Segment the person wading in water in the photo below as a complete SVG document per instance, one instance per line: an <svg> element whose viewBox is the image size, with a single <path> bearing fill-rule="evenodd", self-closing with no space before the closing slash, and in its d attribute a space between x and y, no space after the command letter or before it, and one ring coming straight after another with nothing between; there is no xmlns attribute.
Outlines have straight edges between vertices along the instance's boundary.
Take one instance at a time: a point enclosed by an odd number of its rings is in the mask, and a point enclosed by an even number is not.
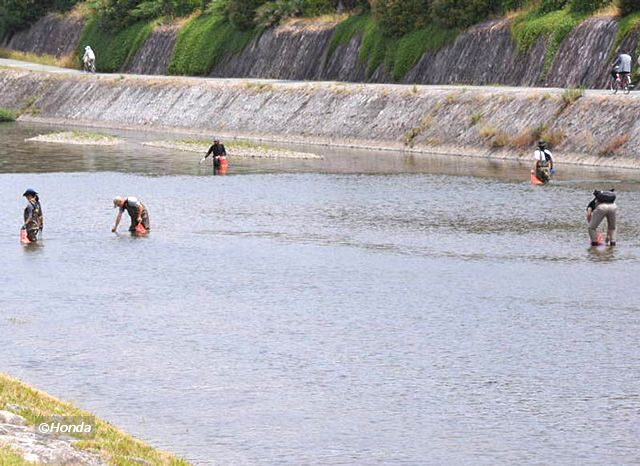
<svg viewBox="0 0 640 466"><path fill-rule="evenodd" d="M602 191L596 190L593 192L594 198L587 206L587 214L588 230L592 247L599 245L597 228L606 216L607 222L607 227L606 244L612 246L616 246L616 219L617 207L615 203L616 196L614 188L609 191Z"/></svg>
<svg viewBox="0 0 640 466"><path fill-rule="evenodd" d="M144 235L150 231L150 227L148 210L144 204L135 197L123 197L119 196L113 199L114 208L119 208L119 210L112 232L116 232L125 209L130 216L131 222L129 229L130 232L135 235Z"/></svg>
<svg viewBox="0 0 640 466"><path fill-rule="evenodd" d="M550 174L556 173L555 172L552 155L545 141L541 140L538 143L538 147L534 153L534 158L535 162L534 169L535 176L544 183L548 183L550 178Z"/></svg>
<svg viewBox="0 0 640 466"><path fill-rule="evenodd" d="M31 242L36 242L38 238L38 234L42 232L44 220L42 210L37 192L32 189L27 189L22 196L27 198L28 204L24 211L24 223L22 228L26 233L26 238Z"/></svg>
<svg viewBox="0 0 640 466"><path fill-rule="evenodd" d="M223 163L223 159L226 159L226 151L225 146L221 143L219 138L215 137L213 141L213 145L211 145L208 151L205 156L201 159L199 163L202 164L206 159L209 155L213 155L213 164L214 174L219 174L220 170Z"/></svg>

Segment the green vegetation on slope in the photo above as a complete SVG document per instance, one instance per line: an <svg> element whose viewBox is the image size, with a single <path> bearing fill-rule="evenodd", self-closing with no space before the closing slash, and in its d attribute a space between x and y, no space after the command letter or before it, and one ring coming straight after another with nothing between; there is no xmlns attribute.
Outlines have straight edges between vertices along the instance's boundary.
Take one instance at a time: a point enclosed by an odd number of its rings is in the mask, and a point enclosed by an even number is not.
<svg viewBox="0 0 640 466"><path fill-rule="evenodd" d="M116 72L123 68L133 58L152 32L155 22L139 22L118 31L111 31L101 28L99 19L94 17L89 20L84 29L78 47L77 53L80 60L83 55L85 45L90 45L96 54L96 67L98 71L109 72Z"/></svg>
<svg viewBox="0 0 640 466"><path fill-rule="evenodd" d="M125 465L132 464L130 458L134 457L154 465L188 466L188 462L176 458L171 454L159 451L121 431L104 421L96 418L96 424L95 437L79 441L75 445L79 448L97 450L110 459L110 463L114 465ZM17 405L21 407L19 414L25 418L32 425L42 418L55 415L68 416L94 416L90 413L79 409L69 403L57 399L22 382L0 373L0 410L6 410L8 405ZM8 458L7 463L19 466L23 464L6 450L0 452L0 464L5 464L3 459ZM13 464L8 461L18 461Z"/></svg>
<svg viewBox="0 0 640 466"><path fill-rule="evenodd" d="M393 79L398 80L406 75L427 51L435 51L454 41L458 34L458 30L447 29L443 29L435 25L430 25L425 28L415 31L399 39L394 55L393 66Z"/></svg>
<svg viewBox="0 0 640 466"><path fill-rule="evenodd" d="M619 27L615 43L614 42L613 50L617 49L620 45L624 39L625 39L635 30L640 26L640 11L635 13L624 17L619 21Z"/></svg>
<svg viewBox="0 0 640 466"><path fill-rule="evenodd" d="M329 45L328 56L331 56L338 46L349 43L356 35L363 33L365 26L366 28L367 23L371 21L371 16L367 14L363 14L350 17L336 26L332 39Z"/></svg>
<svg viewBox="0 0 640 466"><path fill-rule="evenodd" d="M512 25L512 33L518 47L521 52L525 52L531 49L539 39L544 38L548 39L546 50L544 68L544 77L548 73L562 42L577 25L588 17L583 14L572 13L568 8L563 8L565 9L553 11L549 13L541 13L535 10L521 15L515 19Z"/></svg>
<svg viewBox="0 0 640 466"><path fill-rule="evenodd" d="M236 29L222 17L214 14L206 14L192 18L179 32L173 57L169 66L169 73L177 75L207 75L216 63L226 56L242 51L259 32L258 30L242 31Z"/></svg>
<svg viewBox="0 0 640 466"><path fill-rule="evenodd" d="M443 29L435 24L431 24L423 28L397 38L385 35L379 25L370 14L366 14L351 17L337 26L329 47L329 58L339 45L345 44L358 34L362 35L362 44L360 50L360 61L367 64L367 75L371 76L383 62L385 67L392 75L395 80L401 80L411 68L418 62L425 52L439 49L456 38L459 30L451 29Z"/></svg>
<svg viewBox="0 0 640 466"><path fill-rule="evenodd" d="M636 12L622 18L619 22L619 26L617 36L611 51L611 61L613 61L614 57L623 41L631 35L636 30L640 27L640 12ZM633 67L632 70L632 80L635 81L640 78L640 69ZM634 51L628 50L633 56L639 56L640 52L640 44L639 42Z"/></svg>
<svg viewBox="0 0 640 466"><path fill-rule="evenodd" d="M0 108L0 122L11 122L16 120L18 116L17 113L12 110L1 107Z"/></svg>
<svg viewBox="0 0 640 466"><path fill-rule="evenodd" d="M208 75L213 66L228 56L239 52L261 33L263 26L275 25L287 18L295 16L311 17L316 15L336 13L339 4L352 13L361 12L338 24L331 42L328 57L342 44L348 43L356 34L362 37L360 59L366 66L369 78L382 64L394 80L401 80L426 52L436 50L453 41L461 29L481 21L518 9L525 8L513 21L512 33L520 51L527 52L540 38L545 40L544 78L551 68L561 43L578 24L599 8L612 4L613 0L464 0L292 0L94 0L86 4L91 6L91 16L83 32L78 51L81 56L83 46L89 44L96 50L98 70L112 72L120 70L132 59L152 31L154 21L194 13L179 32L176 48L169 67L169 73L180 75ZM0 32L16 27L16 22L8 24L6 18L20 19L22 27L48 11L72 6L80 0L0 0ZM640 27L640 0L616 0L622 16L617 45L633 30Z"/></svg>

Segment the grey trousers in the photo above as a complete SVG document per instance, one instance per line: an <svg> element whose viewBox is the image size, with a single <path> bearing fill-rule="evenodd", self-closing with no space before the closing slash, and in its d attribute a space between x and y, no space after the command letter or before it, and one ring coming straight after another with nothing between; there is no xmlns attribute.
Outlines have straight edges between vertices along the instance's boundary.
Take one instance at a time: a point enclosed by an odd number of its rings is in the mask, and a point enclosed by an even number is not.
<svg viewBox="0 0 640 466"><path fill-rule="evenodd" d="M592 243L597 241L597 228L606 216L607 222L607 240L614 243L616 240L615 234L616 226L616 214L617 206L614 204L598 204L596 208L593 211L591 220L589 224L589 235Z"/></svg>

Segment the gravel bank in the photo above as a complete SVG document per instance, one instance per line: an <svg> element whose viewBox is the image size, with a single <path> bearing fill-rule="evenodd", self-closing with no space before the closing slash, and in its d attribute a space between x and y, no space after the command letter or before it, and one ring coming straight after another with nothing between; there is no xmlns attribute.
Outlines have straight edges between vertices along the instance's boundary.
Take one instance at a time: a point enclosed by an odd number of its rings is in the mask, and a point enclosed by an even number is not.
<svg viewBox="0 0 640 466"><path fill-rule="evenodd" d="M123 141L115 137L107 135L95 133L90 133L74 131L66 131L64 132L60 132L41 135L26 139L25 142L38 142L64 144L81 145L87 145L110 146L119 144Z"/></svg>
<svg viewBox="0 0 640 466"><path fill-rule="evenodd" d="M250 145L229 143L225 145L229 158L275 158L298 159L322 159L323 157L316 154L305 152L299 152L267 146L257 145ZM205 154L210 147L209 143L197 141L152 141L143 143L143 145L147 146Z"/></svg>

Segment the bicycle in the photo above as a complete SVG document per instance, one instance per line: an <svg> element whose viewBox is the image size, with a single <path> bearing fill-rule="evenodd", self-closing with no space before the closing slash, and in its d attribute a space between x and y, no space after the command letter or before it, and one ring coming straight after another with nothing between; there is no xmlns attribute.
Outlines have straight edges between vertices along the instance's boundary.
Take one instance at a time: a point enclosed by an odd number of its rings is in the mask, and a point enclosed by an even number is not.
<svg viewBox="0 0 640 466"><path fill-rule="evenodd" d="M622 90L624 94L629 94L631 87L631 81L630 74L622 75L616 72L615 77L610 77L608 88L613 94L617 94L618 90Z"/></svg>
<svg viewBox="0 0 640 466"><path fill-rule="evenodd" d="M83 68L85 72L91 73L95 73L96 71L95 64L95 60L93 59L85 59L83 63Z"/></svg>

